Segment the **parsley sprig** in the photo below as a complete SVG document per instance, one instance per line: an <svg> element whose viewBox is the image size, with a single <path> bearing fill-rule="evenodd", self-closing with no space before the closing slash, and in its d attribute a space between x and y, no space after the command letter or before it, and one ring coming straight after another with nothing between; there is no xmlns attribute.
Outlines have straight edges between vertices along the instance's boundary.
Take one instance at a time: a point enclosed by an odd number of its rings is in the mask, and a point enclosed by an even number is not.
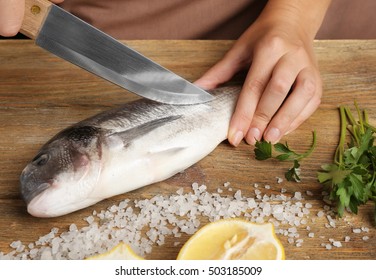
<svg viewBox="0 0 376 280"><path fill-rule="evenodd" d="M376 177L375 173L376 165L376 147L374 143L376 128L369 124L368 114L366 110L360 110L356 102L354 103L358 120L355 119L350 109L346 106L340 106L339 108L341 125L339 142L334 156L333 163L323 165L321 172L318 173L318 181L328 186L330 191L329 199L335 202L339 216L343 216L345 208L356 214L360 205L365 204L370 200L375 202L376 206ZM376 207L375 208L374 217L376 222ZM346 146L347 139L349 142Z"/></svg>
<svg viewBox="0 0 376 280"><path fill-rule="evenodd" d="M296 152L290 148L287 142L285 144L279 143L272 145L271 143L264 140L256 141L254 152L255 152L255 158L258 160L265 160L270 158L274 158L280 161L293 161L293 166L285 172L285 178L289 181L294 181L298 182L301 180L299 174L300 176L300 160L309 156L313 151L316 145L316 133L317 132L313 131L313 138L311 146L306 152L301 154ZM273 156L272 153L273 147L276 152L280 153L276 156Z"/></svg>

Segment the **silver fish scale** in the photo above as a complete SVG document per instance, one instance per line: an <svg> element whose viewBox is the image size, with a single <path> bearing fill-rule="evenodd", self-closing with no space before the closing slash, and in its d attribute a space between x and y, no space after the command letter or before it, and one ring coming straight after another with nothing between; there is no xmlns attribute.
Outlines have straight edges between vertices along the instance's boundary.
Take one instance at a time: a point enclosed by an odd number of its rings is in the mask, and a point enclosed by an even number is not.
<svg viewBox="0 0 376 280"><path fill-rule="evenodd" d="M227 108L229 107L228 102L234 102L234 93L236 97L240 90L238 86L218 88L209 92L216 98L213 101L201 104L191 105L176 105L164 104L146 99L141 99L128 103L121 107L112 110L106 111L83 121L78 124L92 125L115 131L121 131L129 129L150 121L172 115L186 115L199 113L201 111L221 111L223 106Z"/></svg>

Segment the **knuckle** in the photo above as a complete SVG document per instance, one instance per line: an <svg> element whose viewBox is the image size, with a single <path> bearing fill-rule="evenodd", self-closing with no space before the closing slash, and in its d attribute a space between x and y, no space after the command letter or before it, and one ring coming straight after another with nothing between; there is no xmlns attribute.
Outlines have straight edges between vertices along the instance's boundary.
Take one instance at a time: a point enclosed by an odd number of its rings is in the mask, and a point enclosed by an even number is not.
<svg viewBox="0 0 376 280"><path fill-rule="evenodd" d="M262 80L258 79L253 79L245 83L243 87L245 87L246 92L247 92L250 94L255 94L259 96L261 96L262 92L263 92L265 87L265 83Z"/></svg>
<svg viewBox="0 0 376 280"><path fill-rule="evenodd" d="M316 84L314 80L310 78L306 78L302 83L302 89L303 93L308 99L312 99L315 95L317 90L317 88Z"/></svg>
<svg viewBox="0 0 376 280"><path fill-rule="evenodd" d="M251 115L246 113L247 112L239 112L237 115L238 120L242 123L246 124L250 124L252 120L252 116Z"/></svg>
<svg viewBox="0 0 376 280"><path fill-rule="evenodd" d="M280 129L282 130L286 130L291 124L294 120L295 120L296 116L290 113L284 113L286 114L281 114L277 116L279 117L275 119L276 125L284 129Z"/></svg>
<svg viewBox="0 0 376 280"><path fill-rule="evenodd" d="M273 94L284 95L284 96L287 94L291 87L291 85L288 80L287 80L282 77L277 77L279 78L273 78L271 82L271 89L273 93Z"/></svg>
<svg viewBox="0 0 376 280"><path fill-rule="evenodd" d="M267 37L263 43L266 45L263 45L269 49L269 51L277 51L283 49L285 45L285 41L281 36L277 35L272 35L268 37Z"/></svg>
<svg viewBox="0 0 376 280"><path fill-rule="evenodd" d="M255 115L254 113L254 118L255 122L260 123L269 123L272 117L273 116L269 116L266 112L260 110L256 110Z"/></svg>

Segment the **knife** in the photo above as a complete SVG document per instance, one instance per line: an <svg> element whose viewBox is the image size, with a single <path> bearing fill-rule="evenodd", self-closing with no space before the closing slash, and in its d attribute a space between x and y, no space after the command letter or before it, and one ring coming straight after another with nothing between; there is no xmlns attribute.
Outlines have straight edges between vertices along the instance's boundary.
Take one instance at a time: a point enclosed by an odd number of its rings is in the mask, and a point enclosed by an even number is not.
<svg viewBox="0 0 376 280"><path fill-rule="evenodd" d="M25 15L20 32L30 38L34 39L37 45L58 56L125 89L143 97L156 101L169 104L196 104L211 101L214 97L202 89L189 82L139 53L59 7L46 0L25 0Z"/></svg>

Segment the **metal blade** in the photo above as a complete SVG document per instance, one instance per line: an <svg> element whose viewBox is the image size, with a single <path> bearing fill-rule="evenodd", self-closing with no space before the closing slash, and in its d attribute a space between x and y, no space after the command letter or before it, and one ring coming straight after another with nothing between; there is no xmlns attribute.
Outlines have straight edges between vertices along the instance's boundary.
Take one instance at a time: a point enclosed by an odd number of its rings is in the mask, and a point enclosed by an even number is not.
<svg viewBox="0 0 376 280"><path fill-rule="evenodd" d="M194 104L206 102L214 99L210 94L156 63L104 33L55 5L52 5L51 9L36 39L36 44L52 53L97 75L134 93L143 97L164 103L173 104Z"/></svg>

